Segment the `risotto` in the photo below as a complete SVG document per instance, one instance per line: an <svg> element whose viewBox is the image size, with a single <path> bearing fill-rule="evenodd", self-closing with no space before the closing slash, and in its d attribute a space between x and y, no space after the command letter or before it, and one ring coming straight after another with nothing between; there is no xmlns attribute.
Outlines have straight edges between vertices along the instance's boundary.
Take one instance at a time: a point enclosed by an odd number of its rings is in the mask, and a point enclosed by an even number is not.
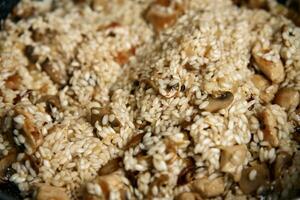
<svg viewBox="0 0 300 200"><path fill-rule="evenodd" d="M174 199L180 200L223 199L255 199L265 196L274 199L295 197L300 187L300 105L300 29L289 11L274 1L251 1L246 4L228 0L157 0L153 1L131 0L90 0L64 1L48 0L38 1L22 0L5 24L5 30L0 32L0 180L4 185L10 183L16 184L23 198L42 200L47 199L83 199L87 200L106 199Z"/></svg>

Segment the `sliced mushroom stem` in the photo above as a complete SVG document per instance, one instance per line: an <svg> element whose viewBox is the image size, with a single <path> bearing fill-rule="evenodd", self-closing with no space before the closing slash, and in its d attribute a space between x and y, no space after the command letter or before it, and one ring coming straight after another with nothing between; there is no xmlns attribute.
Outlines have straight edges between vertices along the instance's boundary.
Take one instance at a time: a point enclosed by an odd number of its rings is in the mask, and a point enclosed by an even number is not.
<svg viewBox="0 0 300 200"><path fill-rule="evenodd" d="M210 112L216 112L222 109L224 109L231 105L234 99L234 95L230 92L224 92L223 94L218 97L214 97L210 96L208 99L209 104L203 109L207 111Z"/></svg>

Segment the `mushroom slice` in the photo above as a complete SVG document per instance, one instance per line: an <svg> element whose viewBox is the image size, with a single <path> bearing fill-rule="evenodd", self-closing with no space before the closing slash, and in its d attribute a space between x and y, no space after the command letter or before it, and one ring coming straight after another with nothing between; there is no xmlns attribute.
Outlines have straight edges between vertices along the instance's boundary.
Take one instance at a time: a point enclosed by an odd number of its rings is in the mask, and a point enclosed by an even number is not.
<svg viewBox="0 0 300 200"><path fill-rule="evenodd" d="M116 54L115 59L118 64L123 65L127 63L128 63L130 57L134 55L135 55L135 48L133 47L128 50L121 51Z"/></svg>
<svg viewBox="0 0 300 200"><path fill-rule="evenodd" d="M230 146L222 148L221 155L220 167L221 171L227 173L231 174L234 178L235 181L239 181L241 177L241 167L243 164L246 158L248 150L247 149L246 145L237 145L233 146Z"/></svg>
<svg viewBox="0 0 300 200"><path fill-rule="evenodd" d="M274 116L269 108L265 108L260 114L260 117L262 121L263 126L264 140L268 142L272 147L277 147L279 144L279 140L277 136L276 121L275 117Z"/></svg>
<svg viewBox="0 0 300 200"><path fill-rule="evenodd" d="M38 61L39 57L38 55L34 53L34 46L30 45L26 45L24 49L24 53L25 55L31 63L36 63Z"/></svg>
<svg viewBox="0 0 300 200"><path fill-rule="evenodd" d="M275 83L280 83L284 80L285 74L284 68L282 63L280 59L275 62L276 61L273 61L267 60L257 53L257 52L253 52L253 56L255 63L260 70L265 74L268 79Z"/></svg>
<svg viewBox="0 0 300 200"><path fill-rule="evenodd" d="M33 117L30 113L26 111L22 108L20 107L16 107L15 110L16 116L24 116L21 129L18 130L20 135L21 134L24 137L25 141L24 145L28 153L34 153L38 147L42 144L43 140L43 136L42 134L36 126L33 121ZM19 123L16 127L20 125ZM19 142L21 142L20 139Z"/></svg>
<svg viewBox="0 0 300 200"><path fill-rule="evenodd" d="M145 19L153 25L155 31L158 32L174 24L179 16L183 13L187 6L187 1L184 0L182 1L159 0L156 0L149 6L145 13Z"/></svg>
<svg viewBox="0 0 300 200"><path fill-rule="evenodd" d="M234 99L234 95L231 92L227 91L217 97L209 96L209 97L207 101L209 102L207 106L203 109L209 112L216 112L222 109L224 109L231 105Z"/></svg>
<svg viewBox="0 0 300 200"><path fill-rule="evenodd" d="M11 149L8 153L8 154L1 158L0 161L0 180L4 178L5 174L6 171L11 164L15 162L17 157L17 153L16 149Z"/></svg>
<svg viewBox="0 0 300 200"><path fill-rule="evenodd" d="M246 194L248 194L255 193L259 187L264 186L266 186L268 183L270 176L268 168L265 164L259 164L255 163L254 165L248 168L244 169L243 169L241 178L239 182L239 185L242 191Z"/></svg>
<svg viewBox="0 0 300 200"><path fill-rule="evenodd" d="M18 90L20 87L22 79L18 74L16 74L9 76L5 81L5 86L10 89L13 90Z"/></svg>
<svg viewBox="0 0 300 200"><path fill-rule="evenodd" d="M193 192L184 192L180 194L175 197L175 200L202 200L201 196L197 193Z"/></svg>
<svg viewBox="0 0 300 200"><path fill-rule="evenodd" d="M69 198L64 189L59 187L56 187L45 184L38 184L35 191L33 200L34 199L37 200L69 200Z"/></svg>
<svg viewBox="0 0 300 200"><path fill-rule="evenodd" d="M286 152L282 152L278 154L276 158L275 165L274 163L273 169L274 175L276 179L280 177L284 170L288 168L290 165L291 167L292 161L292 156Z"/></svg>
<svg viewBox="0 0 300 200"><path fill-rule="evenodd" d="M187 157L189 158L185 158L183 161L186 165L180 172L178 175L177 184L178 185L182 185L186 184L190 182L194 179L195 170L196 170L195 162L192 157Z"/></svg>
<svg viewBox="0 0 300 200"><path fill-rule="evenodd" d="M124 151L131 149L129 148L133 148L135 147L139 144L140 144L145 134L146 133L141 133L134 135L126 144L123 149L126 150Z"/></svg>
<svg viewBox="0 0 300 200"><path fill-rule="evenodd" d="M93 181L87 184L87 191L83 198L84 200L99 199L110 199L111 195L112 192L120 197L120 199L125 200L127 195L127 189L128 189L123 180L124 176L120 175L114 173L114 174L107 175L103 176L99 176Z"/></svg>
<svg viewBox="0 0 300 200"><path fill-rule="evenodd" d="M193 180L192 187L194 191L199 193L203 196L208 198L215 197L222 194L223 193L225 189L225 185L224 181L222 177L220 177L210 180L210 179L206 177L204 178L198 179L194 181Z"/></svg>
<svg viewBox="0 0 300 200"><path fill-rule="evenodd" d="M299 104L300 98L299 92L296 90L292 88L281 88L276 94L274 101L274 103L279 105L287 110L293 109L292 110L296 109Z"/></svg>
<svg viewBox="0 0 300 200"><path fill-rule="evenodd" d="M109 161L103 166L99 169L98 174L98 175L102 176L100 175L105 175L110 174L116 171L121 167L122 163L122 158L120 157L116 157L118 158L115 158Z"/></svg>
<svg viewBox="0 0 300 200"><path fill-rule="evenodd" d="M271 82L264 77L264 76L257 74L256 74L251 77L251 80L254 85L260 92L260 98L263 102L268 103L274 98L275 94L276 93L278 89L278 85L271 85ZM273 86L272 87L271 89L267 89L271 87L269 86Z"/></svg>
<svg viewBox="0 0 300 200"><path fill-rule="evenodd" d="M149 21L153 26L156 32L158 32L167 27L172 25L176 22L177 16L178 15L174 12L170 14L167 14L163 12L159 12L155 6L151 6L147 12L145 17L147 21Z"/></svg>
<svg viewBox="0 0 300 200"><path fill-rule="evenodd" d="M56 65L49 60L49 58L45 58L47 59L42 63L41 64L42 69L44 70L53 82L58 84L61 85L65 85L67 83L68 77L66 71L61 69L58 65Z"/></svg>
<svg viewBox="0 0 300 200"><path fill-rule="evenodd" d="M296 127L293 133L293 139L299 143L300 143L300 126L299 126L297 127Z"/></svg>

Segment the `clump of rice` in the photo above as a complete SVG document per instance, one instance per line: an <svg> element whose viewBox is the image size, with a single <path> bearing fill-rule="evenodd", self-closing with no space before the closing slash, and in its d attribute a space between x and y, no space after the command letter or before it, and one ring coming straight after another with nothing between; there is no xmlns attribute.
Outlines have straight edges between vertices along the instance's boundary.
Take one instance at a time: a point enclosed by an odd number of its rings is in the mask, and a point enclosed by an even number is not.
<svg viewBox="0 0 300 200"><path fill-rule="evenodd" d="M183 14L177 18L176 23L158 33L145 21L143 14L152 3L140 1L115 1L92 6L82 3L67 1L24 2L19 6L20 12L24 9L34 8L30 16L15 23L9 19L6 24L6 30L0 34L5 40L1 46L0 89L0 111L2 131L0 137L0 157L6 156L12 147L25 145L25 152L19 152L16 160L11 166L15 171L9 180L16 183L24 196L28 195L38 183L64 188L71 199L86 197L90 195L96 198L122 199L122 195L138 199L172 199L186 193L208 197L229 199L256 196L274 188L277 183L283 184L289 182L288 187L279 190L278 196L289 196L289 190L299 186L299 164L297 160L299 144L293 136L300 124L298 108L287 109L270 101L266 103L260 98L262 93L250 79L255 74L263 74L253 59L253 47L258 44L268 52L260 55L269 61L283 60L285 76L281 83L270 83L269 93L280 88L291 88L300 93L300 29L287 19L260 9L251 10L243 7L238 7L228 0L199 1L193 0L188 3ZM270 180L264 189L258 188L249 194L245 193L237 175L258 163L274 166L282 151L292 157L292 164L276 180ZM16 107L22 107L31 117L32 125L42 136L43 140L36 150L30 150L21 131L26 132L24 125L24 115L16 114ZM231 172L226 171L222 165L225 148L246 147L242 162ZM274 128L278 142L275 146L268 140L262 122L261 113L267 109L275 124ZM216 181L220 186L215 194L200 192L196 183L200 181L208 183ZM46 60L67 76L64 83L44 68ZM247 180L254 181L261 175L254 169L246 176ZM220 108L213 110L207 109L220 99ZM191 174L188 180L181 181L184 170ZM21 81L16 85L7 82L12 77ZM103 182L108 183L109 193L104 189ZM10 133L15 142L6 138ZM29 55L23 49L32 50ZM10 132L17 129L16 135Z"/></svg>

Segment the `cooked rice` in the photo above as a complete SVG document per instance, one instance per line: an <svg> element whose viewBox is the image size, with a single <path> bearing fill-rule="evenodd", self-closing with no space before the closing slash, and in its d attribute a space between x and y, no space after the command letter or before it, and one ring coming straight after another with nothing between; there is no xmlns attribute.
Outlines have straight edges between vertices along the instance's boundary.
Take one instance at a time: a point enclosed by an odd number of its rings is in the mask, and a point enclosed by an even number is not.
<svg viewBox="0 0 300 200"><path fill-rule="evenodd" d="M293 190L300 189L299 139L295 139L295 134L299 134L300 120L299 96L300 88L300 28L287 18L261 9L251 9L236 6L230 0L195 0L189 1L175 23L158 32L143 16L152 3L147 1L109 1L95 5L96 1L86 2L45 0L41 2L23 0L16 11L22 18L16 22L12 15L6 22L6 30L1 32L0 103L1 128L0 141L0 157L5 158L13 149L18 149L16 160L10 167L15 171L8 179L17 185L24 197L29 197L40 183L65 189L69 198L121 199L125 196L129 199L165 199L184 198L184 193L199 198L230 199L258 197L262 195L268 195L273 198L287 198ZM282 62L285 74L284 80L276 84L253 58L253 53L270 63ZM280 88L292 88L298 103L287 108L272 100ZM256 166L265 166L272 177L263 184L257 186L254 191L248 192L243 187L243 180L254 182L262 177ZM293 158L291 164L283 168L279 177L274 178L274 171L279 155ZM269 85L261 90L250 78L255 74L263 74ZM206 184L215 186L216 191L207 191ZM222 162L238 163L229 169ZM39 138L29 142L28 132ZM233 156L225 162L226 153ZM175 1L174 5L181 5L182 1ZM267 96L271 100L264 100L263 95ZM261 51L256 52L257 45ZM167 13L172 11L161 9Z"/></svg>

